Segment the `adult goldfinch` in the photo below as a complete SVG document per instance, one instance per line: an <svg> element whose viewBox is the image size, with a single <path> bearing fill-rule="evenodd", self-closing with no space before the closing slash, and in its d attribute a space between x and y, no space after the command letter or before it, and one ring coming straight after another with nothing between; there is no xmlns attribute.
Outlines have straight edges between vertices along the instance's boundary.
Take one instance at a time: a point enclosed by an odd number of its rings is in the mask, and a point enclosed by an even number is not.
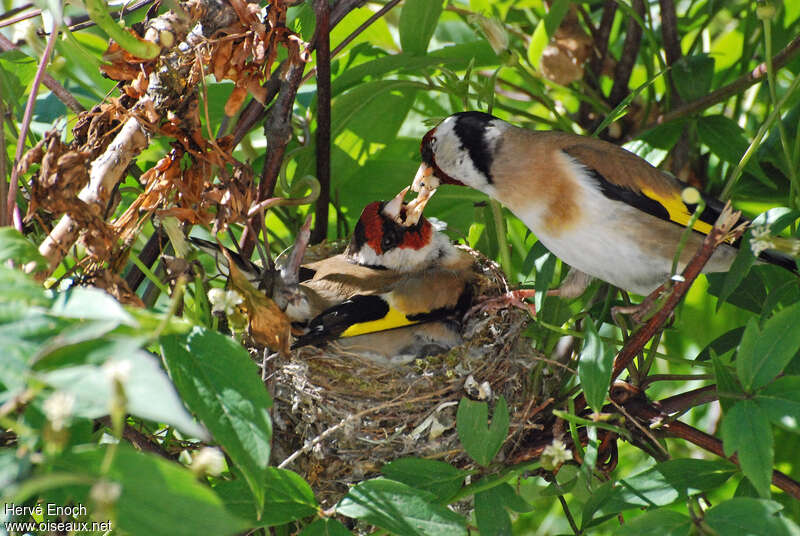
<svg viewBox="0 0 800 536"><path fill-rule="evenodd" d="M412 187L421 193L422 203L426 202L440 183L470 186L507 206L551 252L575 269L637 294L647 295L668 280L681 235L696 206L683 201L681 195L685 184L624 149L605 141L562 132L525 130L485 113L470 111L449 116L424 135L421 145L422 162ZM704 195L706 206L681 254L679 270L685 266L715 222L723 206L718 200ZM723 244L715 252L705 267L706 272L728 271L737 251L737 244ZM760 258L796 271L795 261L768 250Z"/></svg>

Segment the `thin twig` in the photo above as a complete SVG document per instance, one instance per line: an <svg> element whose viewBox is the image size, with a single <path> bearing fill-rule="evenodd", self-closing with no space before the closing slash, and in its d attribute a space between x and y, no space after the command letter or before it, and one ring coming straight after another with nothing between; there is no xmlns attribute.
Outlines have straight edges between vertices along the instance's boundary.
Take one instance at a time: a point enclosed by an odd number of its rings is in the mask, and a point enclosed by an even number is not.
<svg viewBox="0 0 800 536"><path fill-rule="evenodd" d="M744 232L743 228L732 229L738 220L740 213L732 211L727 205L716 225L706 237L697 253L688 264L682 273L682 280L673 285L670 295L666 297L663 306L651 317L647 323L630 337L615 359L612 375L612 383L643 348L646 344L664 325L693 282L698 276L718 245L732 232Z"/></svg>
<svg viewBox="0 0 800 536"><path fill-rule="evenodd" d="M376 12L350 34L340 43L335 47L331 53L331 57L335 57L349 44L359 35L399 3L402 0L391 0L378 11ZM316 68L312 68L303 78L304 83L316 74Z"/></svg>
<svg viewBox="0 0 800 536"><path fill-rule="evenodd" d="M49 74L45 73L42 76L42 83L49 89L73 112L78 113L85 111L85 109L70 92ZM9 40L0 33L0 51L6 51L15 50L18 48Z"/></svg>
<svg viewBox="0 0 800 536"><path fill-rule="evenodd" d="M739 461L737 455L725 456L722 440L677 420L670 420L668 414L662 409L646 399L643 392L639 391L637 396L632 396L619 399L618 394L623 391L617 391L618 402L626 409L629 414L646 426L658 425L657 429L671 437L685 440L705 450L739 465ZM800 501L800 483L794 480L778 470L772 470L772 484ZM630 393L630 385L624 389ZM611 397L615 396L613 389Z"/></svg>
<svg viewBox="0 0 800 536"><path fill-rule="evenodd" d="M54 48L58 32L58 25L54 18L52 33L49 38L42 58L36 72L23 116L23 121L20 129L13 166L11 172L11 176L7 200L7 217L12 218L14 226L21 232L23 228L20 212L16 202L18 187L18 165L22 158L28 131L31 122L37 94L47 64Z"/></svg>
<svg viewBox="0 0 800 536"><path fill-rule="evenodd" d="M330 157L331 135L331 77L330 62L331 58L329 25L330 11L328 0L316 0L314 5L317 21L316 44L317 72L317 120L316 143L316 163L317 179L320 185L320 190L315 209L315 225L311 237L311 243L320 243L327 237L330 197Z"/></svg>
<svg viewBox="0 0 800 536"><path fill-rule="evenodd" d="M766 62L762 62L748 73L733 82L714 91L703 97L674 108L670 111L657 117L654 122L645 126L642 130L648 130L658 125L670 122L685 117L693 115L713 105L724 101L730 97L743 91L760 81L767 73ZM800 36L797 36L782 50L772 58L773 67L776 71L784 66L795 57L800 50Z"/></svg>
<svg viewBox="0 0 800 536"><path fill-rule="evenodd" d="M615 107L621 103L629 93L629 83L631 74L637 58L640 47L643 30L640 24L634 17L629 17L626 31L626 36L622 51L620 55L620 59L615 68L614 75L614 82L608 99L611 105ZM640 18L644 19L645 13L645 5L643 0L633 0L633 8Z"/></svg>
<svg viewBox="0 0 800 536"><path fill-rule="evenodd" d="M0 23L0 28L6 27L26 20L34 18L41 15L41 9L35 9L33 11L19 15L8 20Z"/></svg>
<svg viewBox="0 0 800 536"><path fill-rule="evenodd" d="M4 150L0 157L0 226L4 226L8 225L7 204L3 202L8 196L8 183L6 179L7 175L7 151ZM4 124L6 120L6 109L5 102L0 96L0 147L5 148L5 128Z"/></svg>
<svg viewBox="0 0 800 536"><path fill-rule="evenodd" d="M717 393L715 385L710 385L660 400L659 405L665 413L670 414L682 412L693 407L705 404L714 401L718 399Z"/></svg>

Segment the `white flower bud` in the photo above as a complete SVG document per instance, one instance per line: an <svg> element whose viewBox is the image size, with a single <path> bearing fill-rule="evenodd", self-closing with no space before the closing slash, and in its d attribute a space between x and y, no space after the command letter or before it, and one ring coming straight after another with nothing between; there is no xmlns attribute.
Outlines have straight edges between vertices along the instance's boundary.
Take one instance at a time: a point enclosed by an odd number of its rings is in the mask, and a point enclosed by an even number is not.
<svg viewBox="0 0 800 536"><path fill-rule="evenodd" d="M540 458L540 461L543 468L550 471L554 470L563 464L563 463L572 459L573 455L571 451L567 450L566 445L559 439L554 439L554 441L544 449Z"/></svg>
<svg viewBox="0 0 800 536"><path fill-rule="evenodd" d="M217 288L213 288L208 291L208 299L212 307L212 313L218 313L223 312L227 315L232 315L235 311L237 306L244 301L242 296L234 290L225 290Z"/></svg>
<svg viewBox="0 0 800 536"><path fill-rule="evenodd" d="M75 397L70 393L59 391L55 391L43 404L43 410L49 422L51 427L54 431L58 431L64 428L68 423L72 415L75 403Z"/></svg>

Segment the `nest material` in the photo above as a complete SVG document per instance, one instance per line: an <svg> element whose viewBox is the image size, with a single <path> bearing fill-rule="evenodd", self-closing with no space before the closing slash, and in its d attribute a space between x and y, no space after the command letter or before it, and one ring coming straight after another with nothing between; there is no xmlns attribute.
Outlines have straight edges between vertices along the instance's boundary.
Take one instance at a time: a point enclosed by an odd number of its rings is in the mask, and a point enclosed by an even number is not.
<svg viewBox="0 0 800 536"><path fill-rule="evenodd" d="M520 335L529 320L528 313L511 307L491 313L481 313L466 322L462 331L464 342L445 353L420 359L398 367L385 367L343 351L333 343L324 348L305 347L294 352L290 360L272 359L269 382L275 401L273 411L275 460L305 477L315 488L319 499L331 506L347 491L348 485L376 474L382 465L400 457L415 456L439 459L467 468L473 463L462 449L456 431L456 412L459 400L464 396L488 400L491 407L500 395L506 398L511 419L510 438L519 437L533 425L525 424L535 398L530 387L530 371L537 361L537 353ZM499 295L507 290L505 278L495 263L475 253L480 274L476 295ZM509 453L516 441L507 440L499 455L501 459Z"/></svg>

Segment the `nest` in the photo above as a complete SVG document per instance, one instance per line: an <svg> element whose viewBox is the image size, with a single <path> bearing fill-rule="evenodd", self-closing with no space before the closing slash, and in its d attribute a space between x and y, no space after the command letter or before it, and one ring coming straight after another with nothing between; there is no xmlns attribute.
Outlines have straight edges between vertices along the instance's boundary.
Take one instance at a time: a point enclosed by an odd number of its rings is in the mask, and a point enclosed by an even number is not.
<svg viewBox="0 0 800 536"><path fill-rule="evenodd" d="M487 400L491 408L501 394L507 401L511 420L509 437L499 455L501 460L508 455L527 428L537 427L526 423L535 397L531 391L530 372L537 361L537 352L520 336L529 319L528 313L513 307L489 313L483 312L466 321L462 329L463 343L442 354L418 359L402 366L386 367L346 352L333 343L324 348L306 347L299 349L287 360L278 358L271 361L268 380L275 402L273 410L274 430L273 446L275 458L282 466L296 471L310 482L324 505L331 506L347 492L348 485L377 474L382 465L398 458L412 456L439 459L468 469L473 463L462 449L456 431L456 412L459 401L463 396ZM505 278L495 263L474 252L480 272L477 295L499 295L507 290Z"/></svg>

